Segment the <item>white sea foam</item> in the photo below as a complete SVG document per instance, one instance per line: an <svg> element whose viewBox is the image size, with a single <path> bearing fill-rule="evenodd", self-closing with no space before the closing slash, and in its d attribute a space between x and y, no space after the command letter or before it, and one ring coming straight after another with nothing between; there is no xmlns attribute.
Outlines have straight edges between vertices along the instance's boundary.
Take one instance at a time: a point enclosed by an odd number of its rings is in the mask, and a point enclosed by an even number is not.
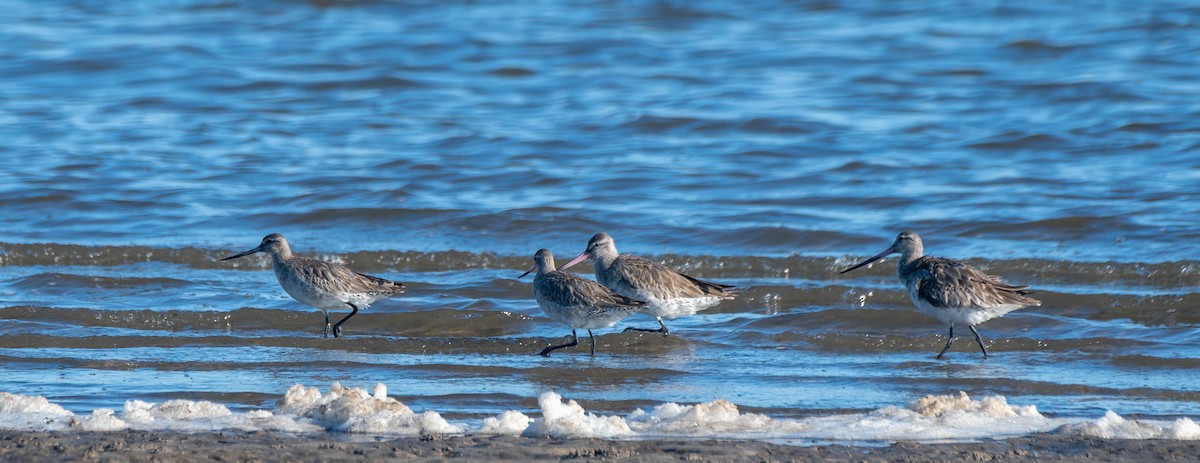
<svg viewBox="0 0 1200 463"><path fill-rule="evenodd" d="M173 400L158 404L149 403L138 400L132 400L126 402L122 416L124 420L131 422L151 423L159 421L193 421L210 420L222 417L231 416L232 412L222 405L207 401Z"/></svg>
<svg viewBox="0 0 1200 463"><path fill-rule="evenodd" d="M1128 420L1109 410L1104 416L1096 420L1068 424L1059 429L1059 433L1075 434L1108 439L1161 439L1184 440L1200 440L1200 426L1187 417L1179 418L1173 422L1155 421Z"/></svg>
<svg viewBox="0 0 1200 463"><path fill-rule="evenodd" d="M538 398L543 417L534 420L523 434L530 436L546 436L560 438L572 438L591 437L606 438L631 437L634 433L624 418L616 416L599 416L588 413L574 400L564 402L559 393L545 392Z"/></svg>
<svg viewBox="0 0 1200 463"><path fill-rule="evenodd" d="M58 405L49 402L46 398L38 396L30 396L0 392L0 429L37 430L50 430L66 428L66 421L74 414Z"/></svg>
<svg viewBox="0 0 1200 463"><path fill-rule="evenodd" d="M38 396L28 396L4 392L0 392L0 414L24 414L58 416L70 416L72 413L60 406L49 402L46 398Z"/></svg>
<svg viewBox="0 0 1200 463"><path fill-rule="evenodd" d="M817 441L961 441L1009 437L1048 432L1102 438L1200 440L1200 425L1186 417L1172 421L1130 420L1111 412L1098 419L1047 418L1031 405L1012 405L1002 395L973 399L965 394L926 396L903 407L888 406L870 412L798 419L776 419L762 414L741 412L736 405L723 399L693 405L668 403L622 415L600 415L587 412L581 404L549 391L539 397L541 416L534 418L513 410L486 419L475 429L449 423L434 411L416 413L395 399L387 397L387 388L379 383L371 389L348 388L334 382L327 392L297 384L289 389L272 410L232 411L223 405L206 401L174 400L158 403L130 400L119 413L107 408L79 416L42 397L0 393L0 429L99 432L129 430L205 431L232 430L308 433L331 431L388 435L412 435L472 433L567 438L658 438L665 437L777 439Z"/></svg>
<svg viewBox="0 0 1200 463"><path fill-rule="evenodd" d="M307 388L299 384L292 386L284 397L277 402L276 412L309 418L316 424L330 430L357 433L413 435L463 433L466 429L447 423L438 413L431 411L417 414L400 402L386 396L386 387L380 383L375 386L372 395L362 388L346 388L335 382L325 395L315 388Z"/></svg>
<svg viewBox="0 0 1200 463"><path fill-rule="evenodd" d="M72 417L68 423L69 428L92 432L108 432L119 431L129 429L129 426L127 422L115 416L115 412L111 409L98 409L93 411L91 415L79 416Z"/></svg>
<svg viewBox="0 0 1200 463"><path fill-rule="evenodd" d="M546 393L539 400L543 415L526 431L526 435L561 437L700 437L798 439L862 441L887 441L906 440L929 441L973 440L991 437L1010 437L1049 431L1061 426L1064 421L1048 419L1037 412L1035 406L1011 406L1004 397L994 396L973 400L965 394L923 397L902 408L889 406L866 414L852 414L791 420L778 420L761 414L743 413L731 402L720 400L692 405L669 403L657 406L650 410L635 410L626 417L598 416L588 413L575 401L564 402L558 394Z"/></svg>
<svg viewBox="0 0 1200 463"><path fill-rule="evenodd" d="M234 413L224 406L213 402L184 400L179 399L156 404L137 400L127 401L119 418L129 429L148 430L203 431L228 429L245 430L265 430L289 432L312 432L321 431L319 427L293 416L279 416L268 411L258 410L242 413ZM116 427L120 423L100 417L102 410L96 410L90 418L94 421L106 422L111 429L98 429L113 431L122 429Z"/></svg>
<svg viewBox="0 0 1200 463"><path fill-rule="evenodd" d="M517 411L509 410L495 417L489 417L484 419L482 427L477 433L481 434L522 435L529 426L533 419L522 413Z"/></svg>
<svg viewBox="0 0 1200 463"><path fill-rule="evenodd" d="M303 431L319 431L318 427L297 422L293 417L278 417L266 411L256 411L236 415L222 405L204 401L174 400L158 404L154 404L136 400L128 401L119 417L112 409L98 409L87 415L77 415L39 397L0 393L0 428L28 430L62 431L73 430L103 432L133 429L146 430L199 431L225 429Z"/></svg>
<svg viewBox="0 0 1200 463"><path fill-rule="evenodd" d="M161 403L152 403L136 400L127 401L120 415L109 409L95 410L92 414L79 416L41 397L0 393L0 429L47 430L118 431L127 429L185 431L242 430L265 430L297 433L318 432L326 430L395 435L462 433L465 429L450 424L434 412L414 413L403 404L386 396L386 386L376 385L371 395L361 388L345 388L335 382L328 393L322 394L318 389L295 385L280 399L275 411L257 410L236 414L223 405L207 401L173 400Z"/></svg>
<svg viewBox="0 0 1200 463"><path fill-rule="evenodd" d="M673 402L657 406L648 412L638 409L628 416L630 427L640 434L680 435L685 436L697 435L712 436L750 436L756 434L761 434L777 436L799 433L808 429L809 425L797 421L775 420L763 414L741 413L735 404L725 400L719 400L693 405L680 405Z"/></svg>
<svg viewBox="0 0 1200 463"><path fill-rule="evenodd" d="M889 406L865 414L822 417L805 420L813 426L808 435L813 438L836 440L875 440L894 441L898 440L935 441L977 440L987 437L996 438L1019 436L1049 431L1061 425L1062 421L1043 417L1034 406L1011 406L1003 396L990 396L974 401L964 392L954 395L925 396L902 408Z"/></svg>

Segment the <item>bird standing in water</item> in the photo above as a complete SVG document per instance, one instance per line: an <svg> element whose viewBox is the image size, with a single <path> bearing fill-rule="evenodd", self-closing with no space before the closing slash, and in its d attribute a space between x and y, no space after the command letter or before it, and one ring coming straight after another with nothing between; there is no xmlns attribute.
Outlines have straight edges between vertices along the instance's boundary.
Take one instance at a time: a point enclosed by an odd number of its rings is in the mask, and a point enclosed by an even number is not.
<svg viewBox="0 0 1200 463"><path fill-rule="evenodd" d="M601 232L592 237L583 253L562 267L564 270L588 258L594 258L594 270L597 281L614 292L633 299L646 301L650 310L660 324L659 329L628 328L624 331L638 331L659 332L665 336L670 334L662 318L674 319L680 316L690 315L712 306L725 299L732 299L734 286L704 281L681 273L662 264L636 256L618 253L613 239L606 233Z"/></svg>
<svg viewBox="0 0 1200 463"><path fill-rule="evenodd" d="M556 270L552 253L546 249L540 249L534 256L535 265L523 274L519 278L536 271L533 283L534 298L547 316L572 328L572 339L569 343L545 348L538 355L547 356L554 350L577 345L576 329L582 328L587 330L591 341L591 354L595 355L595 342L592 329L608 327L643 308L645 302L631 299L615 293L597 283L569 272Z"/></svg>
<svg viewBox="0 0 1200 463"><path fill-rule="evenodd" d="M324 336L328 337L330 332L329 311L350 308L352 312L332 327L334 338L341 336L341 325L357 313L360 308L364 309L377 300L391 297L404 292L402 283L355 272L340 264L294 255L286 239L277 232L264 237L259 246L244 252L221 259L223 261L234 259L259 252L264 252L271 256L272 267L282 288L297 301L321 310L325 314Z"/></svg>
<svg viewBox="0 0 1200 463"><path fill-rule="evenodd" d="M1029 306L1040 306L1041 302L1028 296L1028 287L1006 284L998 277L986 274L960 261L940 257L924 256L922 239L914 231L901 232L892 245L881 253L840 272L844 274L895 253L901 254L898 266L898 276L906 287L911 300L919 311L949 325L949 337L944 347L936 358L941 359L954 341L954 325L958 323L967 325L972 332L985 358L989 355L981 337L974 326L1012 311Z"/></svg>

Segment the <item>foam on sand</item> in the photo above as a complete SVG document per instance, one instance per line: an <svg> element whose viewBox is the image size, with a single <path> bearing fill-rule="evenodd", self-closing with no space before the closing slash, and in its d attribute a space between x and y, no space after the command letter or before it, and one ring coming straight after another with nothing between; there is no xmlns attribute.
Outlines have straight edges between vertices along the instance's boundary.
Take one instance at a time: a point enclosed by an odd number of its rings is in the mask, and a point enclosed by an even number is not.
<svg viewBox="0 0 1200 463"><path fill-rule="evenodd" d="M130 428L127 422L115 416L115 412L110 409L96 409L91 415L81 416L73 416L67 424L68 428L91 432L109 432L125 430Z"/></svg>
<svg viewBox="0 0 1200 463"><path fill-rule="evenodd" d="M327 393L322 394L318 389L295 385L278 401L275 411L257 410L236 414L223 405L207 401L173 400L161 403L151 403L138 400L127 401L119 415L110 409L98 409L87 415L77 415L41 397L0 393L0 429L61 431L72 430L90 431L155 430L196 432L222 430L275 431L297 433L332 431L386 435L414 435L463 433L463 428L449 424L435 412L414 413L406 405L386 396L386 388L381 384L375 386L372 395L360 388L346 388L335 382Z"/></svg>
<svg viewBox="0 0 1200 463"><path fill-rule="evenodd" d="M251 430L268 430L288 432L313 432L321 429L291 416L278 416L268 411L258 410L242 413L234 413L224 406L213 402L184 400L179 399L157 404L136 400L127 401L118 420L105 419L102 415L110 411L101 409L94 411L91 416L92 426L102 426L105 421L112 428L99 430L120 430L118 421L124 421L128 429L151 430L167 430L197 432L221 429Z"/></svg>
<svg viewBox="0 0 1200 463"><path fill-rule="evenodd" d="M522 413L517 411L509 410L495 417L489 417L484 419L482 427L478 432L479 434L520 435L528 428L533 419Z"/></svg>
<svg viewBox="0 0 1200 463"><path fill-rule="evenodd" d="M1019 436L1050 432L1107 439L1153 439L1200 440L1200 426L1187 416L1173 421L1128 420L1110 411L1099 419L1047 418L1032 405L1011 405L1003 395L973 399L966 394L924 396L903 407L886 406L870 412L792 419L776 419L762 414L741 412L733 402L718 400L691 405L666 403L647 409L637 409L626 415L600 415L587 412L581 404L550 391L539 396L540 417L533 418L515 410L484 419L475 429L449 423L433 410L417 413L388 395L384 384L376 384L370 393L361 388L348 388L334 382L327 392L298 384L291 387L277 402L273 410L232 411L223 405L207 401L173 400L160 403L128 400L120 413L102 408L80 416L42 397L0 392L0 429L39 431L104 431L140 430L189 432L231 430L301 433L340 432L398 436L471 433L566 438L638 439L671 437L688 438L724 438L859 442L900 441L931 442L966 441Z"/></svg>
<svg viewBox="0 0 1200 463"><path fill-rule="evenodd" d="M408 407L396 400L386 396L386 386L380 383L375 386L371 395L363 388L346 388L335 382L328 393L323 394L316 388L308 388L298 384L291 387L283 398L277 402L276 412L308 418L316 424L329 430L356 433L415 435L464 433L465 429L450 424L437 413L432 411L416 414Z"/></svg>
<svg viewBox="0 0 1200 463"><path fill-rule="evenodd" d="M603 417L588 413L574 400L564 402L559 394L552 392L545 392L538 398L543 417L533 421L523 434L528 436L566 438L580 438L589 437L606 438L629 437L634 434L625 420L617 416Z"/></svg>
<svg viewBox="0 0 1200 463"><path fill-rule="evenodd" d="M1066 434L1082 435L1107 439L1160 439L1183 440L1200 440L1200 426L1186 416L1171 422L1128 420L1109 410L1103 417L1096 420L1064 425L1058 432Z"/></svg>
<svg viewBox="0 0 1200 463"><path fill-rule="evenodd" d="M887 406L865 414L832 416L808 419L814 428L809 434L815 438L835 440L873 440L880 441L915 440L931 442L973 440L988 438L1011 437L1049 431L1061 425L1061 421L1043 417L1033 405L1023 406L1010 405L1004 396L990 396L977 400L972 399L963 391L955 395L933 395L923 397L902 408Z"/></svg>
<svg viewBox="0 0 1200 463"><path fill-rule="evenodd" d="M0 392L0 428L7 429L49 429L56 423L64 419L68 419L74 414L58 405L49 402L46 398L38 396L29 396ZM59 425L54 427L63 427L66 425Z"/></svg>
<svg viewBox="0 0 1200 463"><path fill-rule="evenodd" d="M864 414L853 414L790 420L777 420L762 414L742 413L735 404L724 399L692 405L666 403L647 410L638 409L626 416L599 416L588 413L574 400L565 402L557 393L545 393L539 399L543 417L534 421L524 434L534 436L607 438L677 436L681 437L776 438L868 441L897 440L948 441L1017 436L1053 430L1063 423L1043 417L1034 406L1013 406L1001 395L975 400L961 392L957 395L923 397L903 408L889 406Z"/></svg>
<svg viewBox="0 0 1200 463"><path fill-rule="evenodd" d="M739 437L748 437L756 434L773 435L788 435L802 432L809 428L807 424L796 421L780 421L761 414L741 413L735 404L725 400L718 400L694 405L680 405L673 402L657 406L648 412L638 409L628 416L631 427L641 434L679 435L684 436L697 435Z"/></svg>
<svg viewBox="0 0 1200 463"><path fill-rule="evenodd" d="M23 414L36 415L48 415L52 416L59 415L71 415L71 412L58 405L50 403L46 398L38 396L26 396L4 392L0 392L0 414L8 415L12 414L17 415Z"/></svg>
<svg viewBox="0 0 1200 463"><path fill-rule="evenodd" d="M0 428L23 430L66 431L72 430L106 432L128 430L203 431L227 429L256 430L273 430L291 432L305 432L320 431L319 427L297 421L293 417L277 416L267 411L255 411L239 414L232 413L223 405L205 401L176 400L155 404L135 400L127 401L119 417L112 409L98 409L87 415L77 415L49 402L42 397L0 393Z"/></svg>

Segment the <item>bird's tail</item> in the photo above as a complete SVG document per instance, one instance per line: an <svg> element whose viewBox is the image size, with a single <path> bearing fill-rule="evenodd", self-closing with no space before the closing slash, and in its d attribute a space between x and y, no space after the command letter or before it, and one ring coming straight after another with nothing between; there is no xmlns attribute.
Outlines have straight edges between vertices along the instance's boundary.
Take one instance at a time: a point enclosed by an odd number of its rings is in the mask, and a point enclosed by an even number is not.
<svg viewBox="0 0 1200 463"><path fill-rule="evenodd" d="M1041 306L1041 301L1027 296L1035 291L1031 291L1029 286L1022 286L1003 284L1001 284L996 287L1013 302L1022 304L1026 306Z"/></svg>
<svg viewBox="0 0 1200 463"><path fill-rule="evenodd" d="M686 275L682 275L692 282L707 295L729 299L734 297L736 286L717 283L699 279Z"/></svg>

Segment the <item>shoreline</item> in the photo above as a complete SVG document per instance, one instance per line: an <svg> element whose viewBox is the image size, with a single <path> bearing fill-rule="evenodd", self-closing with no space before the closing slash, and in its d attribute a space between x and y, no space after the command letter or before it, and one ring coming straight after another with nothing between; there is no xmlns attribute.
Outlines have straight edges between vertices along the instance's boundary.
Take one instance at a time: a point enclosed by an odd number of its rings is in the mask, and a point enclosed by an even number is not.
<svg viewBox="0 0 1200 463"><path fill-rule="evenodd" d="M383 438L369 442L339 439L337 435L297 435L266 432L211 432L193 433L153 431L77 432L13 431L0 431L0 460L8 462L77 461L131 462L148 460L170 462L215 461L470 461L512 462L538 460L589 460L655 462L676 461L904 461L908 462L979 461L1036 462L1157 461L1193 461L1200 452L1200 441L1105 439L1074 436L1042 435L967 443L932 444L899 442L884 446L856 446L835 444L806 446L791 446L751 440L637 440L563 439L484 435Z"/></svg>

